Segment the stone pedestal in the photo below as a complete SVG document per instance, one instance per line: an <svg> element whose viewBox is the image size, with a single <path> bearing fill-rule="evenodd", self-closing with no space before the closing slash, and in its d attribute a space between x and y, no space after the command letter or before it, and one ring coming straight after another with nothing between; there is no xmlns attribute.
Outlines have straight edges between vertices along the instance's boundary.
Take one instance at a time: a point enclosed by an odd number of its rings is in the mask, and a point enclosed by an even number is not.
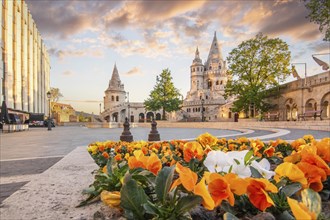
<svg viewBox="0 0 330 220"><path fill-rule="evenodd" d="M131 142L133 141L133 137L130 131L130 125L128 121L128 119L126 116L125 120L124 125L123 123L124 129L121 136L120 135L120 140L123 141L127 142Z"/></svg>
<svg viewBox="0 0 330 220"><path fill-rule="evenodd" d="M160 135L157 129L157 122L154 120L152 120L151 126L151 130L148 136L148 141L160 141Z"/></svg>

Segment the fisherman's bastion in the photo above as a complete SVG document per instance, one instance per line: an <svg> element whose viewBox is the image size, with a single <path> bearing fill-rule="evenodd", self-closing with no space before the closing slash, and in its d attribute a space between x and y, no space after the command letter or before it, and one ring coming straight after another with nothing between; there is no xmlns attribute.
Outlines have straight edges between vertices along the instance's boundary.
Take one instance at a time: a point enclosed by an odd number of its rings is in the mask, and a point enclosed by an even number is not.
<svg viewBox="0 0 330 220"><path fill-rule="evenodd" d="M167 113L167 120L172 121L233 121L235 113L230 110L235 99L234 97L226 99L224 97L225 87L227 83L228 79L226 62L222 55L220 46L215 33L212 41L207 59L204 63L200 57L198 47L197 47L194 58L190 67L190 89L183 100L181 110L174 112ZM277 115L276 120L283 121L294 121L299 120L299 115L309 111L319 111L320 115L319 119L326 120L330 118L330 71L328 70L305 78L300 78L294 81L280 85L276 94L267 98L273 107L268 113L268 115ZM120 80L120 76L115 63L109 85L105 91L104 102L104 110L101 114L101 120L108 122L123 122L127 116L130 122L150 122L152 119L161 120L161 110L155 112L146 110L142 102L129 102L129 95L125 90L123 82ZM237 113L239 118L258 118L258 112L254 112L253 105L248 112L243 112Z"/></svg>

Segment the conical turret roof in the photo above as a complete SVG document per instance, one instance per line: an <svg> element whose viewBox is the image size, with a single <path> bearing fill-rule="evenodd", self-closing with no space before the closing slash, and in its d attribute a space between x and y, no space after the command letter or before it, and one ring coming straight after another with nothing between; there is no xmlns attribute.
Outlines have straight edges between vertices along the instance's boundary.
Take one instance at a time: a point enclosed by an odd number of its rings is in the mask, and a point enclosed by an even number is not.
<svg viewBox="0 0 330 220"><path fill-rule="evenodd" d="M221 61L223 60L220 48L220 44L219 46L216 35L216 31L214 34L214 36L209 53L208 58L206 62L206 65L210 65L208 64L215 62L219 63L220 59Z"/></svg>
<svg viewBox="0 0 330 220"><path fill-rule="evenodd" d="M193 60L193 64L202 64L202 60L200 59L198 47L196 49L195 55L195 59Z"/></svg>
<svg viewBox="0 0 330 220"><path fill-rule="evenodd" d="M116 65L115 63L111 79L109 82L109 85L108 90L124 90L124 86L121 83L121 82L118 71Z"/></svg>

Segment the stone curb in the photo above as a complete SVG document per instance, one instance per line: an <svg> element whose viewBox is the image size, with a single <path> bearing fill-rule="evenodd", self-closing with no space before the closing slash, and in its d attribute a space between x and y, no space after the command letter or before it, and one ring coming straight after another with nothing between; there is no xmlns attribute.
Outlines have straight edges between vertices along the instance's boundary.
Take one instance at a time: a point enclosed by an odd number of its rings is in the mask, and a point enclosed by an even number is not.
<svg viewBox="0 0 330 220"><path fill-rule="evenodd" d="M24 220L29 219L51 220L58 219L93 219L93 214L100 208L100 204L93 204L80 208L74 208L85 198L82 194L82 190L88 187L93 181L92 171L98 168L98 167L88 153L85 146L83 147L78 147L53 166L27 184L3 201L3 203L0 208L0 215L2 220L16 220L20 219Z"/></svg>

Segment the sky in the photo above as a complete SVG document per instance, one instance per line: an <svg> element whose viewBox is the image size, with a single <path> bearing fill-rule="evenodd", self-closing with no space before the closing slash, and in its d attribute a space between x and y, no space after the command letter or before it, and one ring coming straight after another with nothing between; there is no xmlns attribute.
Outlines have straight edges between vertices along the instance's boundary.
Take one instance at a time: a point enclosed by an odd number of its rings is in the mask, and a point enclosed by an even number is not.
<svg viewBox="0 0 330 220"><path fill-rule="evenodd" d="M329 53L329 44L323 40L324 36L319 30L319 25L310 22L307 17L308 12L301 0L265 0L261 1L237 0L185 0L181 1L171 0L132 0L128 1L110 0L26 0L29 9L50 55L51 65L50 87L59 88L63 96L59 102L73 105L74 110L97 114L103 110L103 100L115 63L129 98L129 102L142 102L147 99L156 82L156 76L168 67L171 72L175 87L179 89L180 93L185 97L190 88L190 66L195 55L195 50L198 45L201 59L206 61L215 30L224 58L243 41L253 38L260 32L271 38L280 38L288 44L291 52L291 63L306 63L308 77L323 72L321 67L316 64L312 58L313 54ZM302 78L305 73L305 64L297 64L296 69ZM315 55L320 59L329 63L329 55ZM289 77L287 81L292 81L294 77Z"/></svg>

